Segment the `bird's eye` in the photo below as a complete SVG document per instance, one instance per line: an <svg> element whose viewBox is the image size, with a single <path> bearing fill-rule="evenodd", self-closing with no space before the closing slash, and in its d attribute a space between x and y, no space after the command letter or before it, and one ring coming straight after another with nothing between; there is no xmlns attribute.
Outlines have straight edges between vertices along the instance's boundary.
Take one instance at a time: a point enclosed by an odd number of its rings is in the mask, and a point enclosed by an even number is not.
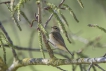
<svg viewBox="0 0 106 71"><path fill-rule="evenodd" d="M58 29L56 26L55 29Z"/></svg>

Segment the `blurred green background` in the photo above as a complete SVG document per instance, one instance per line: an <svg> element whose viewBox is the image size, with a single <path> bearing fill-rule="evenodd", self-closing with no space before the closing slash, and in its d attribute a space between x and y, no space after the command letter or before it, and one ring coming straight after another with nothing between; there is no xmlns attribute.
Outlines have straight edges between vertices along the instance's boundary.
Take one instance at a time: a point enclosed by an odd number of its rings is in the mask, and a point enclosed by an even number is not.
<svg viewBox="0 0 106 71"><path fill-rule="evenodd" d="M62 11L65 16L67 20L69 25L69 29L71 30L71 32L69 31L70 34L73 33L80 37L81 38L86 39L88 41L94 40L97 37L101 37L99 42L104 46L103 48L99 47L100 48L93 47L95 46L90 46L85 52L84 50L84 54L88 55L90 57L99 57L104 55L106 50L105 46L106 36L105 38L106 34L104 32L96 28L91 28L86 25L91 24L97 24L102 27L106 28L106 0L82 0L84 6L83 10L80 6L77 1L78 0L66 0L65 3L66 4L68 4L72 9L77 17L79 21L79 23L77 23L74 19L69 13L68 11ZM11 19L11 17L10 13L7 8L6 5L2 4L0 6L0 20L11 38L14 44L15 45L19 46L28 47L29 45L29 41L31 37L31 34L34 30L35 32L34 38L32 43L32 47L38 48L39 46L37 30L36 29L37 25L36 21L33 26L34 27L30 27L30 26L26 20L21 16L21 21L19 22L21 26L22 30L23 31L20 31ZM35 4L35 0L29 0L31 1L27 2L21 10L24 11L24 12L30 21L32 21L34 18L35 11L37 14L37 5ZM73 36L73 38L74 44L69 44L67 40L66 41L66 37L62 34L64 38L66 45L70 51L76 51L84 47L85 47L86 44L77 39L76 41ZM37 65L37 66L33 66L34 68L35 67L36 71L47 71L51 70L52 71L59 71L59 70L51 66L49 66ZM13 59L12 58L13 56L11 50L12 49L6 48L7 62L7 63L11 64ZM42 15L42 24L44 24L50 15L51 14L46 11L42 10L43 14ZM21 51L17 51L17 53L22 53L22 55L19 55L20 59L24 58L25 57L29 57L29 52L27 51L23 51L19 50ZM31 68L32 66L26 66L26 67L19 68L17 71L24 71L22 70L28 71L32 71ZM32 52L34 58L42 57L41 53L39 52ZM71 69L71 65L65 65L60 67L68 71L72 70ZM59 4L61 0L47 0L48 2L53 3L57 5ZM49 23L48 27L47 28L48 33L49 31L51 26L54 25L54 21L53 23L54 17ZM3 56L3 52L1 48L0 50L0 56L4 57ZM99 64L104 68L105 68L105 64ZM6 1L8 0L0 0L0 2ZM46 4L42 4L43 8L45 5ZM46 56L48 59L48 54ZM55 57L59 57L61 56L57 56ZM66 26L65 26L66 28L68 27ZM78 70L80 69L78 68L77 68ZM97 69L99 70L98 67ZM18 0L17 1L18 3Z"/></svg>

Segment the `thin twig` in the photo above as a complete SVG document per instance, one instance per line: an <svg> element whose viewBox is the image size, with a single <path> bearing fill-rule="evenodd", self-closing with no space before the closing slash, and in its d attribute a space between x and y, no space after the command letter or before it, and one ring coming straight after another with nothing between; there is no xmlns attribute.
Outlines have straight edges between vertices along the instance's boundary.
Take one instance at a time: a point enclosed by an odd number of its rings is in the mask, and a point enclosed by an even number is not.
<svg viewBox="0 0 106 71"><path fill-rule="evenodd" d="M62 71L68 71L66 70L65 70L57 66L56 68Z"/></svg>
<svg viewBox="0 0 106 71"><path fill-rule="evenodd" d="M11 46L12 44L11 50L12 48L13 55L17 61L18 58L15 50L13 47L13 43L8 34L3 26L1 22L0 23L0 29L2 30L10 44Z"/></svg>
<svg viewBox="0 0 106 71"><path fill-rule="evenodd" d="M7 1L3 2L0 2L0 4L9 4L10 2L11 1Z"/></svg>
<svg viewBox="0 0 106 71"><path fill-rule="evenodd" d="M80 65L79 63L80 71L83 71L83 67L81 63Z"/></svg>
<svg viewBox="0 0 106 71"><path fill-rule="evenodd" d="M77 0L79 4L83 9L84 7L84 6L81 0Z"/></svg>
<svg viewBox="0 0 106 71"><path fill-rule="evenodd" d="M106 57L106 53L102 56L105 57Z"/></svg>
<svg viewBox="0 0 106 71"><path fill-rule="evenodd" d="M53 12L49 17L45 24L44 23L44 28L46 28L49 22L52 18L53 16ZM64 0L62 0L59 5L58 7L61 8L62 4L66 1ZM56 11L55 9L54 12Z"/></svg>
<svg viewBox="0 0 106 71"><path fill-rule="evenodd" d="M1 46L3 49L3 53L4 51L3 55L4 59L4 63L6 64L6 50L3 44L3 41L1 39L0 44L1 42Z"/></svg>
<svg viewBox="0 0 106 71"><path fill-rule="evenodd" d="M38 22L38 28L39 28L39 24L41 24L42 23L42 20L41 20L41 3L40 2L37 2L37 6L38 6L38 16L37 17L38 17L37 23ZM45 58L45 55L43 50L43 46L42 46L42 34L41 34L41 31L38 29L38 36L39 36L39 40L40 42L39 42L40 43L40 48L43 58ZM36 15L35 15L36 16ZM36 18L36 17L35 18Z"/></svg>
<svg viewBox="0 0 106 71"><path fill-rule="evenodd" d="M44 26L44 28L46 28L49 22L52 18L53 16L53 12L49 17Z"/></svg>
<svg viewBox="0 0 106 71"><path fill-rule="evenodd" d="M93 65L92 67L93 71L97 71L95 66Z"/></svg>
<svg viewBox="0 0 106 71"><path fill-rule="evenodd" d="M93 64L91 61L91 64L89 66L87 71L91 71L90 70Z"/></svg>
<svg viewBox="0 0 106 71"><path fill-rule="evenodd" d="M105 70L97 64L94 64L94 65L103 71L106 71L106 70Z"/></svg>
<svg viewBox="0 0 106 71"><path fill-rule="evenodd" d="M64 0L62 0L59 5L58 7L61 8L62 4L66 1Z"/></svg>
<svg viewBox="0 0 106 71"><path fill-rule="evenodd" d="M11 0L10 7L11 11L13 11L14 5L15 0Z"/></svg>

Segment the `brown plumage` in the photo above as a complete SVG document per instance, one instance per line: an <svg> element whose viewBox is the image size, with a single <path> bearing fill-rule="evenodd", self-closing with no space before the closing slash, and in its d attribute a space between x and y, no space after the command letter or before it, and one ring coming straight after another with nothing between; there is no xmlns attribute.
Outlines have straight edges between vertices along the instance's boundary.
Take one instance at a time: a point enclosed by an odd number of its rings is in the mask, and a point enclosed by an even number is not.
<svg viewBox="0 0 106 71"><path fill-rule="evenodd" d="M61 35L60 33L60 29L56 26L53 26L52 29L51 33L49 35L49 40L55 47L68 52L72 55L73 55L67 48L64 42L64 40Z"/></svg>

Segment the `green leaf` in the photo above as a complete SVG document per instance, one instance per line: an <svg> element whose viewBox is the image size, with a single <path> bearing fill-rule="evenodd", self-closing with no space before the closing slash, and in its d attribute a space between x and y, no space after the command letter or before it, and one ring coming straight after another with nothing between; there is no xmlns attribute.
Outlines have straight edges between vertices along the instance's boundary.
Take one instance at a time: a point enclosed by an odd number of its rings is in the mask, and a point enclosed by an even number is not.
<svg viewBox="0 0 106 71"><path fill-rule="evenodd" d="M73 11L67 4L63 4L64 7L69 10L70 13L74 18L78 23L79 21Z"/></svg>
<svg viewBox="0 0 106 71"><path fill-rule="evenodd" d="M83 9L84 7L84 6L81 0L77 0L79 4Z"/></svg>

